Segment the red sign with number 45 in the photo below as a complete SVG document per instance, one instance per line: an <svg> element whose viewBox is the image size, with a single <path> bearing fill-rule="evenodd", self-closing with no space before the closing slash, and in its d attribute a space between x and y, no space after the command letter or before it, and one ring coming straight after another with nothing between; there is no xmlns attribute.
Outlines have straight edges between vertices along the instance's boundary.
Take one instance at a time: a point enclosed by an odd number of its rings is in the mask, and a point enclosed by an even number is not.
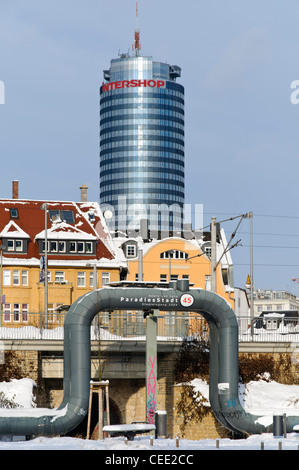
<svg viewBox="0 0 299 470"><path fill-rule="evenodd" d="M183 294L180 299L180 303L185 307L188 307L192 305L194 301L194 299L192 295L188 294Z"/></svg>

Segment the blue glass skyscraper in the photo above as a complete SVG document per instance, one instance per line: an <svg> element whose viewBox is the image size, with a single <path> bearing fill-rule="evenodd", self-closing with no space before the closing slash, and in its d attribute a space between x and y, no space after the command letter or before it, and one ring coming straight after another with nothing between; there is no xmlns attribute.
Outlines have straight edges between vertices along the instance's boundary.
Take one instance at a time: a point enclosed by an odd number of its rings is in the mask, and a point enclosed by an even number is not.
<svg viewBox="0 0 299 470"><path fill-rule="evenodd" d="M102 208L112 209L115 229L138 228L140 219L148 218L150 230L176 230L182 227L184 199L184 87L175 81L181 74L181 69L140 55L139 32L135 31L134 51L133 55L123 54L111 61L109 69L104 71L104 80L100 90L100 203Z"/></svg>

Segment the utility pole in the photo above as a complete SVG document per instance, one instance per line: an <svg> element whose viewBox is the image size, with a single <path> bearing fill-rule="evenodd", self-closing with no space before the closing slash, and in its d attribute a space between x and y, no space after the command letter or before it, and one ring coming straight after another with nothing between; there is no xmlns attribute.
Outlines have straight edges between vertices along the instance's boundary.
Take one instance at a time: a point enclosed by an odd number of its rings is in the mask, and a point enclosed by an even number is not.
<svg viewBox="0 0 299 470"><path fill-rule="evenodd" d="M175 250L170 250L168 251L169 259L169 282L171 282L171 259L173 255L174 257L174 254Z"/></svg>
<svg viewBox="0 0 299 470"><path fill-rule="evenodd" d="M1 264L0 273L1 277L0 282L0 326L2 326L2 322L3 318L2 319L3 311L3 250L5 250L7 249L6 244L5 246L2 239L2 244L0 245L1 259Z"/></svg>
<svg viewBox="0 0 299 470"><path fill-rule="evenodd" d="M44 284L44 301L45 321L45 328L48 328L48 250L47 229L47 222L48 210L48 206L47 202L46 202L42 204L41 209L45 211L45 245L44 266L45 275Z"/></svg>
<svg viewBox="0 0 299 470"><path fill-rule="evenodd" d="M143 281L143 251L142 249L138 247L138 281L141 282Z"/></svg>
<svg viewBox="0 0 299 470"><path fill-rule="evenodd" d="M138 247L138 282L143 282L144 278L143 271L143 251L142 249ZM137 311L137 330L138 334L143 334L144 323L143 312L144 311Z"/></svg>
<svg viewBox="0 0 299 470"><path fill-rule="evenodd" d="M146 422L150 424L155 424L155 413L157 409L157 340L157 325L159 310L153 309L146 317Z"/></svg>
<svg viewBox="0 0 299 470"><path fill-rule="evenodd" d="M216 293L217 291L216 269L216 218L212 216L211 223L211 291Z"/></svg>
<svg viewBox="0 0 299 470"><path fill-rule="evenodd" d="M254 324L253 326L254 310L253 291L254 287L253 282L253 214L254 213L250 212L246 215L250 220L250 277L251 281L250 286L250 308L251 328L251 333L253 336Z"/></svg>

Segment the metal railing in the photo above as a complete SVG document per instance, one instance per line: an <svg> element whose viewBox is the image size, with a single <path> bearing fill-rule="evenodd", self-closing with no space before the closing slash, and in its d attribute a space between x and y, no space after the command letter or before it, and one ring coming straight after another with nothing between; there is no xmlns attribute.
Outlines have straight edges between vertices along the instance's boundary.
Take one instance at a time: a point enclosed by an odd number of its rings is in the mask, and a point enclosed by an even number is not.
<svg viewBox="0 0 299 470"><path fill-rule="evenodd" d="M63 340L64 331L63 327L66 313L48 314L46 319L44 313L21 313L15 317L11 314L10 318L3 313L0 323L0 340ZM252 319L248 316L238 318L239 332L239 342L299 342L299 318L277 317L256 317ZM103 340L107 341L134 340L144 341L146 337L146 322L142 313L114 311L109 313L103 312L98 314L94 319L91 326L91 340ZM207 340L209 336L209 326L201 315L189 312L167 312L158 316L158 341L181 341L185 338L192 337L202 338Z"/></svg>
<svg viewBox="0 0 299 470"><path fill-rule="evenodd" d="M15 319L11 313L10 319L5 313L0 320L0 340L63 340L64 331L63 326L66 313L48 314L46 318L44 313L28 313L23 317L21 313ZM104 340L109 341L132 340L137 340L144 341L146 337L146 321L142 313L117 311L108 313L104 312L98 314L94 319L91 326L91 340ZM208 332L208 325L200 315L189 313L184 314L182 313L169 312L158 316L157 341L180 341L187 336L200 334L206 337Z"/></svg>
<svg viewBox="0 0 299 470"><path fill-rule="evenodd" d="M259 316L252 319L249 317L238 317L239 335L239 342L290 342L299 343L299 317L285 317L282 315L268 315L265 317Z"/></svg>

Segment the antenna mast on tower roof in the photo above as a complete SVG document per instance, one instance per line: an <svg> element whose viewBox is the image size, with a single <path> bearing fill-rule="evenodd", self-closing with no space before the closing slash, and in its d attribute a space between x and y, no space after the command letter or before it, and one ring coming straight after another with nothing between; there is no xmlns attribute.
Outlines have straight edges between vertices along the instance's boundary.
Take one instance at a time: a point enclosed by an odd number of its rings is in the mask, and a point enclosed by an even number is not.
<svg viewBox="0 0 299 470"><path fill-rule="evenodd" d="M141 48L140 39L140 32L138 28L138 0L136 3L136 22L135 35L134 46L133 46L135 51L135 55L136 57L139 56L139 52Z"/></svg>

